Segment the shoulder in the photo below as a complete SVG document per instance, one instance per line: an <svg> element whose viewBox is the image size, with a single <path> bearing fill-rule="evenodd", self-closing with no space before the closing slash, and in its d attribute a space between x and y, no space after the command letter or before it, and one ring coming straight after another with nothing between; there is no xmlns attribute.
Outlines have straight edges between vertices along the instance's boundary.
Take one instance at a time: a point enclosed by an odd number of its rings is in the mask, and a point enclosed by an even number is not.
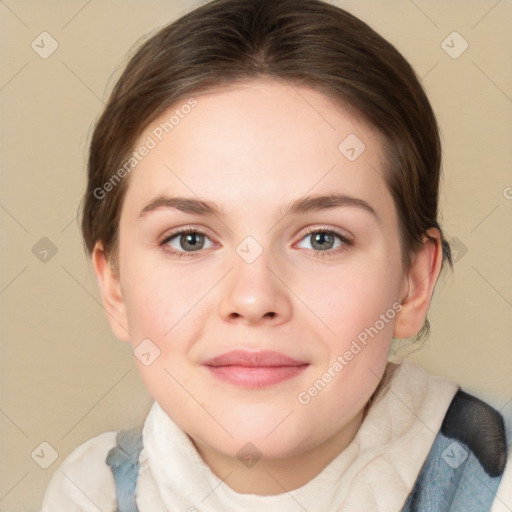
<svg viewBox="0 0 512 512"><path fill-rule="evenodd" d="M454 397L446 414L441 429L442 434L447 437L463 443L474 455L487 474L491 477L502 476L507 458L507 441L504 420L501 414L490 405L478 398L459 389Z"/></svg>
<svg viewBox="0 0 512 512"><path fill-rule="evenodd" d="M45 494L41 512L63 512L109 510L114 510L116 506L116 494L115 483L111 468L107 465L106 460L108 453L116 444L117 432L111 431L99 435L87 441L73 450L63 462L52 477Z"/></svg>
<svg viewBox="0 0 512 512"><path fill-rule="evenodd" d="M491 490L493 495L489 497L492 512L499 512L512 509L512 446L510 418L504 418L501 413L482 400L461 390L455 396L448 410L440 433L450 439L454 439L462 444L469 452L468 461L474 460L472 473L480 472L476 480L466 479L472 483L472 487L479 496L483 496ZM452 455L453 451L444 453L445 457ZM486 488L481 488L482 483Z"/></svg>
<svg viewBox="0 0 512 512"><path fill-rule="evenodd" d="M507 438L503 416L490 405L478 398L459 389L452 400L426 460L403 510L407 512L418 512L427 508L431 510L441 510L490 511L497 512L496 507L502 498L496 498L497 493L505 497L507 485L504 475L507 464Z"/></svg>

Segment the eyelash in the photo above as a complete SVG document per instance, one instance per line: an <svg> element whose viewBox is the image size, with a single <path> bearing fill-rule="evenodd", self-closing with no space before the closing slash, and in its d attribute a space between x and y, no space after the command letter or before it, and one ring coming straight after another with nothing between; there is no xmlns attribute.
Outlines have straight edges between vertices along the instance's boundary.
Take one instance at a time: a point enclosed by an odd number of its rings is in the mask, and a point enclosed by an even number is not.
<svg viewBox="0 0 512 512"><path fill-rule="evenodd" d="M334 256L353 244L351 240L341 233L331 228L308 228L301 238L301 240L314 233L325 233L337 236L341 241L345 247L345 249L341 249L339 248L326 251L312 250L315 257L319 257ZM167 245L170 241L178 236L191 233L203 235L208 238L207 234L195 228L186 228L176 231L165 237L159 245L168 253L173 256L182 257L194 257L202 250L194 251L177 251L171 248Z"/></svg>

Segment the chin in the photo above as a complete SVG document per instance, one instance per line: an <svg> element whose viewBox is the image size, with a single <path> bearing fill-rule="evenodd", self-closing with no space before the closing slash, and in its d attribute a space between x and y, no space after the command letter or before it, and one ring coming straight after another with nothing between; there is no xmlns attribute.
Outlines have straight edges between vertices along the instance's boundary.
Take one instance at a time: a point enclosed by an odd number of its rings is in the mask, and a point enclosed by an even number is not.
<svg viewBox="0 0 512 512"><path fill-rule="evenodd" d="M259 459L267 460L274 459L288 459L297 455L304 451L306 447L303 439L296 439L289 437L284 431L284 435L273 438L273 435L267 438L262 434L254 435L249 431L246 436L241 436L234 439L226 440L225 438L217 441L208 437L208 446L218 452L228 457L239 459L241 462Z"/></svg>
<svg viewBox="0 0 512 512"><path fill-rule="evenodd" d="M297 424L293 418L293 413L287 418L290 411L283 412L283 408L270 412L266 415L262 414L258 417L254 415L231 416L218 421L223 424L233 437L229 436L220 428L211 426L198 432L196 438L218 452L234 458L239 458L247 452L253 451L258 455L268 459L280 459L292 457L316 444L312 440L312 433L308 431L307 424Z"/></svg>

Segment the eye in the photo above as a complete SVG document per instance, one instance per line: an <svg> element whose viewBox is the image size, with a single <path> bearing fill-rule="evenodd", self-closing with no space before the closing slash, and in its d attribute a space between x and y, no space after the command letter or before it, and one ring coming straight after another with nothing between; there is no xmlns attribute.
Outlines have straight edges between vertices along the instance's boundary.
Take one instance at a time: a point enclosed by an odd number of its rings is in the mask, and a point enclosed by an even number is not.
<svg viewBox="0 0 512 512"><path fill-rule="evenodd" d="M192 228L187 228L175 232L165 238L160 245L168 252L179 257L186 256L194 256L194 254L186 254L198 252L202 249L206 249L214 245L213 244L205 233ZM205 242L209 241L210 245L205 246Z"/></svg>
<svg viewBox="0 0 512 512"><path fill-rule="evenodd" d="M304 235L300 242L310 239L309 247L301 247L315 251L314 256L324 256L333 255L340 252L339 248L342 247L341 251L348 246L352 245L351 240L343 234L331 229L313 228L308 230L305 236ZM340 242L336 246L336 239Z"/></svg>

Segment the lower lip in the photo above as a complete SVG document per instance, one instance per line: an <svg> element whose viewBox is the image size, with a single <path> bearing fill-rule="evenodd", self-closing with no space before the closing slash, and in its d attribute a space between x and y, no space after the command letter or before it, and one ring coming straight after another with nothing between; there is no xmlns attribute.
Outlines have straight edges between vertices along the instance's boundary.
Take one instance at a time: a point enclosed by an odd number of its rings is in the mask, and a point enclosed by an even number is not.
<svg viewBox="0 0 512 512"><path fill-rule="evenodd" d="M292 366L262 367L232 366L206 366L213 375L221 380L243 387L250 388L260 388L274 385L299 375L309 365L305 364L304 365Z"/></svg>

